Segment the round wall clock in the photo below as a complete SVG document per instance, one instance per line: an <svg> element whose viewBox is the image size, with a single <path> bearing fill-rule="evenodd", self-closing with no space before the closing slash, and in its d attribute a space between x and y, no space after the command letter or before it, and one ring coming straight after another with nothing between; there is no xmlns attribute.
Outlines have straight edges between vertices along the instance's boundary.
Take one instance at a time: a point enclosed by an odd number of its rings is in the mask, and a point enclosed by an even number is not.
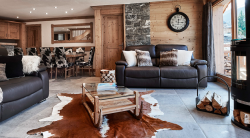
<svg viewBox="0 0 250 138"><path fill-rule="evenodd" d="M176 9L176 13L172 14L169 18L167 22L168 24L168 26L172 31L177 32L181 32L185 30L186 30L189 25L189 19L187 15L184 13L178 11L181 9L177 8Z"/></svg>

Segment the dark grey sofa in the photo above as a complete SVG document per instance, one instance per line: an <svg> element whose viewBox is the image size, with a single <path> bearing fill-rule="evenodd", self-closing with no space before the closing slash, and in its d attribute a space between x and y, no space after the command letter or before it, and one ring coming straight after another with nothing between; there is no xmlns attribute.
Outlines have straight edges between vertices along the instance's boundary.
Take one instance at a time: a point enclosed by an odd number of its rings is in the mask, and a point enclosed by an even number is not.
<svg viewBox="0 0 250 138"><path fill-rule="evenodd" d="M49 79L47 71L45 66L40 66L38 72L35 72L28 76L17 78L9 79L8 81L0 82L0 86L3 92L3 99L1 103L0 104L0 122L16 114L29 107L46 99L49 95Z"/></svg>
<svg viewBox="0 0 250 138"><path fill-rule="evenodd" d="M160 51L168 51L173 49L184 50L188 50L187 46L185 45L162 44L157 46L152 45L132 46L125 47L127 51L138 49L151 52L150 53L153 65L152 67L127 67L127 63L125 60L123 54L121 60L116 62L116 80L118 86L133 87L156 88L195 88L199 80L205 76L207 76L207 62L204 60L194 59L193 55L189 66L165 66L159 67L160 55ZM204 79L200 84L201 87L207 87L207 79Z"/></svg>

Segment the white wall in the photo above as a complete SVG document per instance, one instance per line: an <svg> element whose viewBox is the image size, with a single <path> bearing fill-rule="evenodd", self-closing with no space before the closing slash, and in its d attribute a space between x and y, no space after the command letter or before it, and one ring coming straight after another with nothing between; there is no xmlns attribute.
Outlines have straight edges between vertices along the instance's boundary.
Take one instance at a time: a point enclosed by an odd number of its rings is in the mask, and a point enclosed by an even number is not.
<svg viewBox="0 0 250 138"><path fill-rule="evenodd" d="M58 43L52 44L51 41L51 24L55 24L53 25L60 24L73 24L84 23L88 23L93 22L94 23L94 19L77 19L73 20L64 20L48 21L30 22L26 22L27 25L34 24L41 24L41 27L42 47L70 47L87 46L95 46L94 41L95 38L93 38L93 43ZM95 36L94 28L93 29L93 36ZM93 25L93 27L95 26Z"/></svg>
<svg viewBox="0 0 250 138"><path fill-rule="evenodd" d="M76 19L74 20L64 20L48 21L30 22L26 22L27 25L34 24L41 24L41 35L42 47L78 47L91 46L95 46L94 42L95 37L94 24L94 19ZM51 41L51 24L55 24L53 25L60 24L72 24L87 23L91 23L89 22L93 22L93 43L58 43L52 44ZM89 55L89 51L86 51L86 55L87 54L84 58L85 63L87 60L88 62ZM94 68L95 70L95 59L93 64Z"/></svg>

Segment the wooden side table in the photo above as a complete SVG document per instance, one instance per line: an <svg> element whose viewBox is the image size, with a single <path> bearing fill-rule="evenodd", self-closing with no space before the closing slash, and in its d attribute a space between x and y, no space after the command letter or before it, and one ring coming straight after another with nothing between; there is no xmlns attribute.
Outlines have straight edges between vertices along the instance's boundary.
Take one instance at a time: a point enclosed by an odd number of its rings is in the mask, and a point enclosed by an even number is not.
<svg viewBox="0 0 250 138"><path fill-rule="evenodd" d="M139 92L134 90L133 94L125 95L123 95L117 92L114 95L110 94L103 95L99 95L98 92L92 91L87 90L85 85L87 84L83 83L82 88L82 102L84 106L87 110L93 123L95 127L100 127L102 123L103 119L103 115L104 115L121 112L125 111L129 111L135 115L133 116L137 119L141 119L142 117L142 112L143 109L142 105L139 113ZM134 98L134 103L127 99L129 98ZM108 90L107 93L109 93Z"/></svg>

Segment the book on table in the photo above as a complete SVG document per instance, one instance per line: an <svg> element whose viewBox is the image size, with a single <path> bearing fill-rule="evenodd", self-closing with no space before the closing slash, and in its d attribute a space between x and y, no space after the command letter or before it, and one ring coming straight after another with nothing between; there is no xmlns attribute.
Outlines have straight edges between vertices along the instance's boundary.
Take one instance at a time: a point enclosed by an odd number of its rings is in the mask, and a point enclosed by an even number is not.
<svg viewBox="0 0 250 138"><path fill-rule="evenodd" d="M99 83L97 87L97 92L100 93L106 93L106 95L108 91L111 95L112 92L112 94L117 92L117 87L116 83Z"/></svg>

